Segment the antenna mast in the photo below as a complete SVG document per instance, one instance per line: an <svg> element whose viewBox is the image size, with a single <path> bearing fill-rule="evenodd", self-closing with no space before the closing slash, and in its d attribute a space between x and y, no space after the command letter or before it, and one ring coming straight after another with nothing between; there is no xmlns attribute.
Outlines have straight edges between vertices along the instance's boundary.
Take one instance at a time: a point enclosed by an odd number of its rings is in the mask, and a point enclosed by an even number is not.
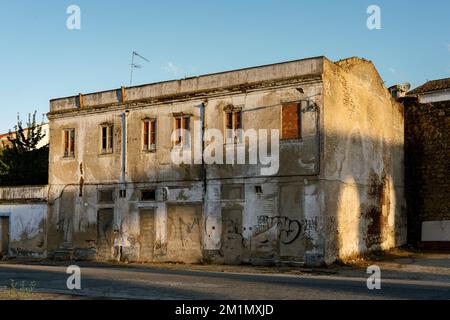
<svg viewBox="0 0 450 320"><path fill-rule="evenodd" d="M133 51L132 54L132 56L130 68L130 86L132 86L133 78L133 71L135 68L138 69L142 69L142 66L137 64L136 65L134 61L136 56L147 62L151 62L150 61L141 55L139 54L135 51Z"/></svg>

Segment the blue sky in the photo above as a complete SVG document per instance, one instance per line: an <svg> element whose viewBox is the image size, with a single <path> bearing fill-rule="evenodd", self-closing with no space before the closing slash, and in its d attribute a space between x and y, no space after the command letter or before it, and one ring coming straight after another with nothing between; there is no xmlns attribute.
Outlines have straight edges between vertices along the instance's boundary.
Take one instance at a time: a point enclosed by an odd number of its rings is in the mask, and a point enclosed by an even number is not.
<svg viewBox="0 0 450 320"><path fill-rule="evenodd" d="M408 81L416 86L430 79L450 77L450 1L438 0L419 1L343 0L290 1L286 0L218 0L166 1L72 0L8 1L0 0L0 106L2 113L0 120L0 132L6 132L15 125L17 113L24 117L35 109L41 114L48 112L48 101L54 98L115 88L129 84L131 51L135 50L150 59L151 63L140 63L145 67L135 71L134 84L139 84L314 56L324 55L333 60L354 56L359 56L373 61L387 85ZM382 30L370 30L366 27L367 7L376 3L381 9ZM81 8L81 30L66 29L67 7L73 3Z"/></svg>

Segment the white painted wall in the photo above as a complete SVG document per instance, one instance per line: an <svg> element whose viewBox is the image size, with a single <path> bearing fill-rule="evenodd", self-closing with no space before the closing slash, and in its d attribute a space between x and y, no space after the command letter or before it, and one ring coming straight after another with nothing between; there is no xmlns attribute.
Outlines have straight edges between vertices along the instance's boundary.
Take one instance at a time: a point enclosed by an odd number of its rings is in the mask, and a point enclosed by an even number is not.
<svg viewBox="0 0 450 320"><path fill-rule="evenodd" d="M442 91L438 92L430 93L419 95L419 102L423 104L428 103L438 102L443 101L450 101L450 90L446 91Z"/></svg>
<svg viewBox="0 0 450 320"><path fill-rule="evenodd" d="M437 241L439 242L450 241L450 221L428 221L422 223L422 241L426 242L429 241Z"/></svg>
<svg viewBox="0 0 450 320"><path fill-rule="evenodd" d="M31 255L37 257L44 257L46 252L45 245L41 248L35 245L41 241L44 241L45 237L44 233L45 223L47 216L47 204L0 204L0 211L1 215L5 215L10 217L10 252L12 248L30 252Z"/></svg>

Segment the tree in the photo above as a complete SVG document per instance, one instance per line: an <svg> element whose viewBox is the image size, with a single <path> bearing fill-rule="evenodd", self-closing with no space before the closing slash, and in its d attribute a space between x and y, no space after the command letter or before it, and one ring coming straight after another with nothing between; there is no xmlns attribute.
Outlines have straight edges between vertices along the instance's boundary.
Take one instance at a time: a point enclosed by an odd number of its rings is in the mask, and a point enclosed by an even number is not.
<svg viewBox="0 0 450 320"><path fill-rule="evenodd" d="M42 185L48 183L48 161L49 149L48 144L38 149L38 145L45 136L43 129L43 120L41 124L36 123L36 110L33 115L29 114L26 128L23 127L23 123L18 115L15 133L10 133L8 139L10 144L0 153L0 185L7 186L32 185Z"/></svg>

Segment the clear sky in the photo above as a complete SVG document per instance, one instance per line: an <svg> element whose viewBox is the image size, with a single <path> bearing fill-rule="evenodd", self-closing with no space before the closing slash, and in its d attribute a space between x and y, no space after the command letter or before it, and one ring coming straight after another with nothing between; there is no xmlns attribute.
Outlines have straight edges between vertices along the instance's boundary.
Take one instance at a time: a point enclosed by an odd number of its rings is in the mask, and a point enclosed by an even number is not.
<svg viewBox="0 0 450 320"><path fill-rule="evenodd" d="M134 84L140 84L314 56L324 55L333 60L354 56L359 56L373 61L387 85L409 81L414 87L430 79L450 77L450 0L411 1L401 0L345 0L340 1L326 0L305 1L297 0L215 0L169 1L133 0L124 1L88 0L18 0L12 1L0 0L0 109L0 132L6 132L16 124L17 112L24 118L28 113L37 110L41 114L48 112L49 99L116 88L129 85L131 52L135 50L149 59L151 63L139 62L144 68L135 70ZM381 30L369 30L366 25L367 6L377 4L381 10ZM74 4L81 8L81 30L70 30L66 27L67 7Z"/></svg>

